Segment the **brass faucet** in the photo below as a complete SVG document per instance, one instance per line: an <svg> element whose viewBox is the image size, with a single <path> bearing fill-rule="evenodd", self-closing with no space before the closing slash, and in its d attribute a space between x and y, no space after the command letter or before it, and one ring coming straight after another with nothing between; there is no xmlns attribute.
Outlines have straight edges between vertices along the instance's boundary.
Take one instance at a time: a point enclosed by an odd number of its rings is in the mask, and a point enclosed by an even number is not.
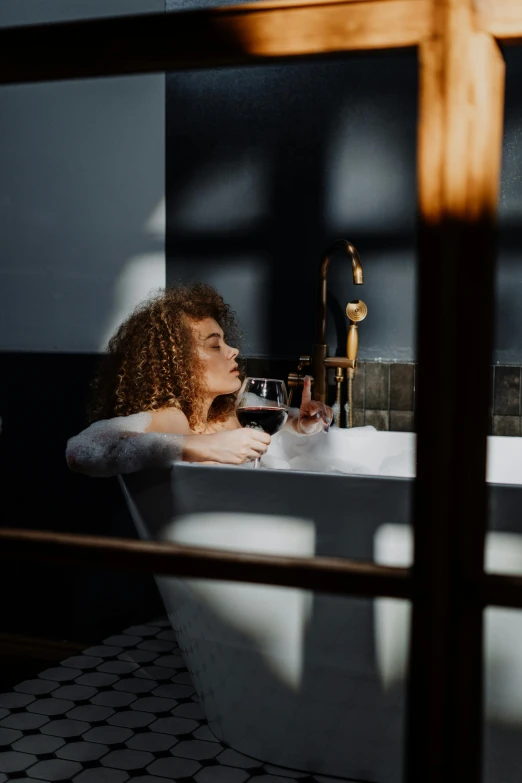
<svg viewBox="0 0 522 783"><path fill-rule="evenodd" d="M362 285L364 281L362 266L356 249L353 244L344 239L338 239L329 246L324 253L320 267L319 286L319 293L317 307L318 322L317 329L317 341L312 350L311 363L311 372L315 380L313 398L319 401L326 403L327 383L327 367L343 367L347 357L338 357L343 359L343 364L336 364L332 361L337 357L330 357L327 365L324 361L327 359L328 347L325 342L326 338L326 322L327 278L331 258L339 250L345 250L351 261L354 285Z"/></svg>
<svg viewBox="0 0 522 783"><path fill-rule="evenodd" d="M301 356L298 371L289 374L288 383L291 390L302 386L303 378L301 372L305 366L311 366L311 374L313 378L312 395L314 399L326 403L327 399L327 368L335 368L338 386L343 377L343 370L347 369L347 378L352 381L357 363L357 348L358 344L355 321L364 319L367 311L366 305L358 300L349 304L347 308L347 314L352 322L348 333L347 346L347 355L343 357L328 357L328 347L326 343L327 276L331 259L338 250L345 250L351 261L354 285L362 285L364 281L362 266L356 249L352 243L344 239L338 239L327 248L323 255L320 268L317 308L317 341L313 347L311 356Z"/></svg>

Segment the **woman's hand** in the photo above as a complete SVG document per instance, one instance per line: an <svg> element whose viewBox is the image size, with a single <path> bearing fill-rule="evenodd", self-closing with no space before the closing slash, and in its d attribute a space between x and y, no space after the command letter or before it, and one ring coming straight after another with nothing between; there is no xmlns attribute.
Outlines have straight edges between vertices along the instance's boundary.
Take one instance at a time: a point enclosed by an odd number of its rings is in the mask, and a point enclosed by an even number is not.
<svg viewBox="0 0 522 783"><path fill-rule="evenodd" d="M226 430L212 434L188 436L185 440L183 457L185 461L230 464L240 464L261 457L266 452L272 437L263 431L249 428L240 428L232 430Z"/></svg>
<svg viewBox="0 0 522 783"><path fill-rule="evenodd" d="M304 380L301 405L296 426L296 431L306 434L313 434L324 430L328 431L330 424L333 419L333 412L331 408L323 403L311 399L311 377L307 375Z"/></svg>

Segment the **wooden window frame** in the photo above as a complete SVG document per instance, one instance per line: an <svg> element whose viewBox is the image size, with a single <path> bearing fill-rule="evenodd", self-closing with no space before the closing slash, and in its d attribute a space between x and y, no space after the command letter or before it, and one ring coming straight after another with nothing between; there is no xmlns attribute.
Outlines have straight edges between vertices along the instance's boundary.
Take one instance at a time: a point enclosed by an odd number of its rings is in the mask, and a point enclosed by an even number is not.
<svg viewBox="0 0 522 783"><path fill-rule="evenodd" d="M487 522L486 446L489 397L488 372L491 356L493 300L494 240L500 176L505 64L498 44L522 44L522 1L514 0L271 0L259 3L202 11L150 14L6 28L0 29L0 85L293 61L339 56L351 52L416 47L419 57L418 190L418 443L413 522L415 546L413 567L404 569L334 558L296 558L251 555L159 543L10 529L0 530L0 557L290 586L355 596L404 598L412 601L411 656L408 689L405 779L409 783L435 783L455 779L462 783L477 783L481 780L483 608L492 605L522 608L522 578L484 573L484 547ZM476 313L482 316L481 340L475 337ZM459 343L466 345L465 367L458 354ZM458 407L462 396L469 402L465 412Z"/></svg>

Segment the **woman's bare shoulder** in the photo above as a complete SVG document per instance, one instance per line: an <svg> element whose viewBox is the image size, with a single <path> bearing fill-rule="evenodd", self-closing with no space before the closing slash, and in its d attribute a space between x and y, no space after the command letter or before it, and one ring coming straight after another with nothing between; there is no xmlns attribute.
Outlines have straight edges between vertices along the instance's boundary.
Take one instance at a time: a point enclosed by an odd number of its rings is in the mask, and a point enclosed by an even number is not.
<svg viewBox="0 0 522 783"><path fill-rule="evenodd" d="M192 434L187 417L182 411L175 407L171 407L156 411L150 412L151 418L146 431L149 432L158 432L178 434Z"/></svg>

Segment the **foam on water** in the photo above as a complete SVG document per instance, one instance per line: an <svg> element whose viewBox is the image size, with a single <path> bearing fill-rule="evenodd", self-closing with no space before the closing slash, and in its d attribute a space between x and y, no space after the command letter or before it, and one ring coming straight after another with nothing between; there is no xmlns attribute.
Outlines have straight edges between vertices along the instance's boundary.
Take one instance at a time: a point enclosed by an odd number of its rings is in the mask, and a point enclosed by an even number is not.
<svg viewBox="0 0 522 783"><path fill-rule="evenodd" d="M394 455L385 457L382 462L379 468L379 475L403 477L415 477L416 473L415 449L408 449Z"/></svg>
<svg viewBox="0 0 522 783"><path fill-rule="evenodd" d="M118 417L94 423L77 435L69 439L66 449L66 459L70 468L94 477L109 477L121 473L130 473L151 467L162 467L181 458L185 436L145 431L151 420L151 414L143 412L124 417Z"/></svg>

